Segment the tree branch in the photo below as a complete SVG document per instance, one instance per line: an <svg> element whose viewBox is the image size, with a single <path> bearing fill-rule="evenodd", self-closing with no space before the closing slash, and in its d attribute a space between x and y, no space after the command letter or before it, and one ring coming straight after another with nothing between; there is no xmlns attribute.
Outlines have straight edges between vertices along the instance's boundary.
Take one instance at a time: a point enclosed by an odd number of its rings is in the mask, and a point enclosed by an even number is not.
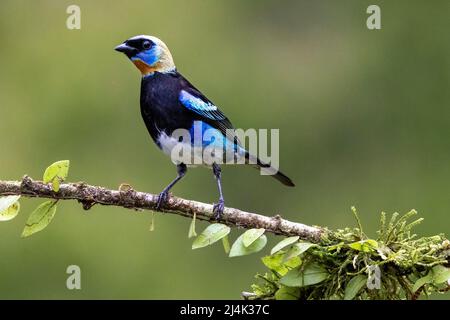
<svg viewBox="0 0 450 320"><path fill-rule="evenodd" d="M40 181L35 181L25 175L22 181L0 181L0 196L19 195L26 197L47 198L59 200L76 200L82 204L84 209L88 210L95 204L115 206L138 210L142 209L149 210L154 210L157 201L158 195L135 191L131 187L125 188L121 187L120 190L110 190L102 187L89 185L83 182L61 184L58 192L53 192L51 184L44 184ZM277 215L271 217L243 211L233 208L225 208L222 218L218 221L213 219L213 205L196 201L183 199L171 195L161 211L166 213L175 214L190 218L195 214L198 219L213 222L220 222L232 226L247 228L264 228L267 232L287 236L298 236L302 239L317 243L327 233L326 229L306 225L286 220Z"/></svg>
<svg viewBox="0 0 450 320"><path fill-rule="evenodd" d="M389 223L389 228L383 228L386 224L385 217L382 218L382 227L377 240L367 239L361 233L361 225L357 228L346 228L341 230L331 231L325 228L310 226L282 219L279 215L269 217L232 208L226 208L220 222L231 226L247 228L263 228L268 232L285 236L297 236L301 239L320 244L302 252L301 261L306 261L305 266L301 264L296 267L295 274L303 274L301 278L296 276L290 278L289 283L283 282L288 275L272 271L270 279L259 274L259 278L266 280L261 284L254 284L254 293L245 292L241 295L246 299L275 299L279 290L289 288L289 297L296 297L300 299L327 299L331 297L344 297L348 295L347 289L353 279L357 276L361 277L369 267L376 267L385 275L389 275L390 281L384 281L379 290L360 289L352 298L375 299L415 299L423 292L446 292L450 286L445 287L447 269L450 265L450 243L442 234L437 236L416 238L410 234L410 229L419 223L421 219L405 224L415 213L414 209L400 217L393 215ZM76 200L81 203L84 209L88 210L97 204L115 206L137 210L154 210L158 199L158 195L135 191L128 185L121 185L118 190L110 190L102 187L89 185L83 182L60 184L58 192L53 191L54 184L45 184L41 181L34 181L25 175L21 181L0 181L0 196L20 195L26 197L47 198L57 200ZM210 222L218 222L213 217L213 205L171 196L161 211L190 218L195 214L198 219ZM297 288L303 285L306 269L310 266L317 266L322 274L326 273L326 278L315 284L301 290ZM413 292L417 278L426 279L429 275L433 275L428 282L424 282L422 288ZM284 260L276 259L271 262L284 267ZM62 165L59 161L52 166L61 169ZM440 275L440 281L436 283L435 273ZM291 249L281 257L284 259ZM266 285L268 280L272 285Z"/></svg>

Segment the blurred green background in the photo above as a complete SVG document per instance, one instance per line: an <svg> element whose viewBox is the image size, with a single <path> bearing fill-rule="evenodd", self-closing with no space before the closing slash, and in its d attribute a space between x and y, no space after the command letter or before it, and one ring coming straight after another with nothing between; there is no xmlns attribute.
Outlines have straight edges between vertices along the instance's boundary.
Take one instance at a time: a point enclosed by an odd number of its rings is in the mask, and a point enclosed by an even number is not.
<svg viewBox="0 0 450 320"><path fill-rule="evenodd" d="M57 160L71 159L70 179L115 188L125 182L140 190L157 193L175 176L175 169L149 138L139 112L140 75L135 67L113 48L127 38L139 34L152 34L164 40L171 50L179 70L227 113L237 128L280 128L281 167L297 184L297 188L286 188L273 180L245 167L225 167L223 183L227 206L270 215L278 213L289 219L336 228L355 224L349 206L357 206L368 235L376 232L380 211L403 213L414 207L426 220L417 230L422 234L449 233L450 213L450 78L450 1L200 1L0 1L0 179L13 180L25 174L40 178L46 166ZM148 232L151 214L98 206L85 213L76 202L61 202L55 219L46 230L26 239L19 238L27 216L41 200L22 200L22 212L15 220L0 224L0 298L84 298L193 299L238 298L241 290L248 290L255 273L264 269L259 259L279 239L270 235L268 248L256 255L230 259L226 257L220 244L192 252L187 236L189 220L177 216L157 214L155 231ZM207 202L214 202L218 195L210 170L194 169L174 190L175 195ZM381 5L382 30L371 31L366 28L366 8L371 4ZM82 290L68 291L65 286L69 264L80 265L82 274ZM66 9L71 3L81 6L81 30L68 30Z"/></svg>

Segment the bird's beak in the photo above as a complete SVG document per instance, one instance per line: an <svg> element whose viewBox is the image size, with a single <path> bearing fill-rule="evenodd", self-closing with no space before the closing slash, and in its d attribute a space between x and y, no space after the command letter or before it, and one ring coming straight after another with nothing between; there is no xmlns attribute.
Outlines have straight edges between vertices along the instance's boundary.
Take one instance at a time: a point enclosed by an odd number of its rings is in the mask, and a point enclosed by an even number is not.
<svg viewBox="0 0 450 320"><path fill-rule="evenodd" d="M115 51L121 52L127 55L127 56L131 56L136 53L137 53L137 49L134 48L130 46L125 43L123 43L114 48Z"/></svg>

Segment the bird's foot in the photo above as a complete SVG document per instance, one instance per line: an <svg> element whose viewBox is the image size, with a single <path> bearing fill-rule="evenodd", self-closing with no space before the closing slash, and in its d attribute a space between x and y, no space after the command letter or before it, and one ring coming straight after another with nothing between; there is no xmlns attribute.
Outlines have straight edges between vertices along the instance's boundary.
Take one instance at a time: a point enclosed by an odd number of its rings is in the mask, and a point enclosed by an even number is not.
<svg viewBox="0 0 450 320"><path fill-rule="evenodd" d="M169 197L169 193L168 191L164 191L159 194L155 209L158 211L160 211L162 207L167 201Z"/></svg>
<svg viewBox="0 0 450 320"><path fill-rule="evenodd" d="M219 220L221 217L223 213L225 207L224 205L224 201L223 199L219 199L218 203L214 204L213 207L214 218L215 220Z"/></svg>

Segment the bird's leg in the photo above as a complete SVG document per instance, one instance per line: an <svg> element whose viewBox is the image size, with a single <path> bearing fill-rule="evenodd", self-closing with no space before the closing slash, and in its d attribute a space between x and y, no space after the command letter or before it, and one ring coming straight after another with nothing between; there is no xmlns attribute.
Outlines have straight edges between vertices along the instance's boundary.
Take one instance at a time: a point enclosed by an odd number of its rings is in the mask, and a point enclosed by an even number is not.
<svg viewBox="0 0 450 320"><path fill-rule="evenodd" d="M213 162L212 170L213 168L213 173L217 181L218 188L219 194L219 199L217 204L214 204L213 208L214 216L215 219L218 220L220 219L222 214L223 214L224 208L224 201L221 184L221 170L220 166L214 163Z"/></svg>
<svg viewBox="0 0 450 320"><path fill-rule="evenodd" d="M160 210L167 200L170 189L180 180L183 178L187 171L187 168L185 164L181 163L182 164L177 165L177 177L159 194L156 206L156 210Z"/></svg>

